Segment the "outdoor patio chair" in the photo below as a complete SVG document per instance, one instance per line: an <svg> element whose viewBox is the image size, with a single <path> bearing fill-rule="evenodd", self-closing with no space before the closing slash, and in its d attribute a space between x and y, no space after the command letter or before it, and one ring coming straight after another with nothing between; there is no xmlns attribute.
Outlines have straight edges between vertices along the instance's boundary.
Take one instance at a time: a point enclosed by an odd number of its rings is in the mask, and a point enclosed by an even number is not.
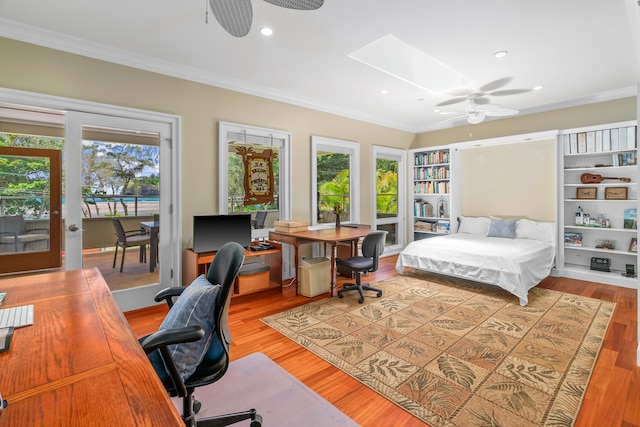
<svg viewBox="0 0 640 427"><path fill-rule="evenodd" d="M121 221L117 218L112 218L112 223L115 231L116 237L113 266L115 269L116 264L118 249L120 246L122 249L122 256L120 266L120 272L123 272L123 268L126 251L128 247L140 246L140 257L139 262L146 262L146 248L150 243L150 236L146 232L139 230L131 230L125 231Z"/></svg>

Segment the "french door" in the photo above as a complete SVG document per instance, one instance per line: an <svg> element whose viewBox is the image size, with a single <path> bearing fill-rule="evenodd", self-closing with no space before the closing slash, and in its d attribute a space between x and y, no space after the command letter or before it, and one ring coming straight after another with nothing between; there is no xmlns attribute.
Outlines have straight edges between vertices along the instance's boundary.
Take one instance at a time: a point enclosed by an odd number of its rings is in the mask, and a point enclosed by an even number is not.
<svg viewBox="0 0 640 427"><path fill-rule="evenodd" d="M159 270L159 275L149 275L146 282L138 284L134 287L113 291L114 295L123 311L130 310L150 305L154 294L162 288L173 284L174 274L178 271L179 251L171 242L175 238L177 223L171 208L173 203L174 187L171 147L172 133L171 126L167 123L83 112L66 111L65 182L65 202L63 208L65 216L65 268L69 270L83 268L84 260L89 254L83 255L83 234L90 229L95 230L95 224L89 224L95 220L104 220L106 218L88 218L86 214L86 187L87 177L83 175L83 151L93 144L105 143L112 147L119 143L130 158L137 153L149 153L145 151L136 149L148 145L157 145L158 150L159 202L151 212L138 212L141 206L136 197L125 203L125 197L113 198L113 207L131 205L127 211L110 212L109 215L120 218L123 223L127 221L140 230L141 223L155 220L152 214L159 214L161 226L156 230L159 234L157 253L160 260L155 267ZM101 225L114 236L114 232L110 218L106 219ZM151 269L156 260L147 259L144 266L136 266ZM134 262L127 266L128 258L125 262L125 268L135 267L139 260L134 257ZM118 173L124 173L127 167L123 162L115 163L123 169ZM117 141L130 140L135 142L113 143L114 135L118 135ZM112 266L108 265L100 268L105 268L113 272ZM129 252L134 252L140 248L129 248ZM117 258L117 267L121 259Z"/></svg>

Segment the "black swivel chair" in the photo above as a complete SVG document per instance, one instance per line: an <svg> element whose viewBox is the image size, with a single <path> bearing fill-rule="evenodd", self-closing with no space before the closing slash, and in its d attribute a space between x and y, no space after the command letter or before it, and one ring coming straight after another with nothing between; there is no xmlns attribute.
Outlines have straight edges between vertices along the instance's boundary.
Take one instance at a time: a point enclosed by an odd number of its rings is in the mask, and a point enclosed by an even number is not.
<svg viewBox="0 0 640 427"><path fill-rule="evenodd" d="M354 272L356 283L345 283L342 289L338 290L338 297L343 299L343 293L353 290L357 290L360 296L358 303L362 304L364 300L363 290L369 290L377 292L377 297L382 297L382 290L372 287L367 283L361 283L361 273L377 271L379 256L383 253L385 246L386 231L373 231L364 237L362 244L362 256L356 256L348 258L336 258L336 264Z"/></svg>
<svg viewBox="0 0 640 427"><path fill-rule="evenodd" d="M187 427L205 427L224 426L251 419L250 427L261 427L262 417L253 409L247 411L195 420L195 416L202 404L193 398L193 392L198 387L210 384L222 378L229 365L229 347L231 339L228 323L228 311L234 282L244 259L244 249L239 243L231 242L224 245L217 253L208 271L207 279L209 283L205 285L220 284L213 306L213 329L208 347L204 348L204 356L191 375L184 380L175 363L168 346L181 343L196 342L204 337L204 329L199 326L186 326L178 328L161 330L140 340L143 347L170 396L183 398L182 417ZM171 309L177 304L179 308L179 298L187 288L183 287L171 287L159 292L154 299L158 302L165 300ZM194 298L194 306L206 298Z"/></svg>

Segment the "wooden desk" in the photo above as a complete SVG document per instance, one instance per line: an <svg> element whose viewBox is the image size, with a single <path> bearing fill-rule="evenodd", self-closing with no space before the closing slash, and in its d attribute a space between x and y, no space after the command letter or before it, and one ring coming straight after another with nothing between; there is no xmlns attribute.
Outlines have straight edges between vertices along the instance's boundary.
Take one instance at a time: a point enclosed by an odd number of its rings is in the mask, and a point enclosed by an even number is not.
<svg viewBox="0 0 640 427"><path fill-rule="evenodd" d="M18 305L34 304L34 324L14 330L9 350L0 354L0 392L9 405L0 415L0 426L99 426L184 426L183 422L130 327L116 304L108 287L97 269L31 275L0 280L0 290L7 293L2 308Z"/></svg>
<svg viewBox="0 0 640 427"><path fill-rule="evenodd" d="M208 269L215 256L215 252L198 254L194 252L192 248L188 248L184 251L183 274L183 285L187 286L201 274L207 274ZM269 277L270 281L270 287L278 287L282 285L282 267L281 244L277 242L270 242L274 247L273 249L258 251L245 250L245 258L264 256L265 263L270 267Z"/></svg>
<svg viewBox="0 0 640 427"><path fill-rule="evenodd" d="M336 271L335 267L336 247L338 242L351 242L351 256L355 255L357 250L357 241L371 232L371 229L361 228L341 227L339 228L330 228L310 230L292 233L277 231L270 231L269 236L270 240L293 245L295 250L294 257L295 262L296 286L296 293L297 295L299 258L298 251L300 245L304 244L320 242L321 243L330 244L331 248L330 252L331 280L331 295L337 295L336 282Z"/></svg>

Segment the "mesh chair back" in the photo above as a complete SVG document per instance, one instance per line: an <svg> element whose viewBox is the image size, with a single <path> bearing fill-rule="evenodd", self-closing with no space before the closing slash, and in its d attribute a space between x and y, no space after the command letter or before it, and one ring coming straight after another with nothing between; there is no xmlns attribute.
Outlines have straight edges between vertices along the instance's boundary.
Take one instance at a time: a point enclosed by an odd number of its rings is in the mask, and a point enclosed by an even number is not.
<svg viewBox="0 0 640 427"><path fill-rule="evenodd" d="M208 281L214 284L220 284L221 288L218 294L215 306L223 308L216 314L217 325L220 325L222 337L228 346L231 341L231 336L228 324L228 310L235 280L240 268L244 262L245 250L241 245L235 242L228 242L217 251L212 263L209 268L207 277Z"/></svg>

